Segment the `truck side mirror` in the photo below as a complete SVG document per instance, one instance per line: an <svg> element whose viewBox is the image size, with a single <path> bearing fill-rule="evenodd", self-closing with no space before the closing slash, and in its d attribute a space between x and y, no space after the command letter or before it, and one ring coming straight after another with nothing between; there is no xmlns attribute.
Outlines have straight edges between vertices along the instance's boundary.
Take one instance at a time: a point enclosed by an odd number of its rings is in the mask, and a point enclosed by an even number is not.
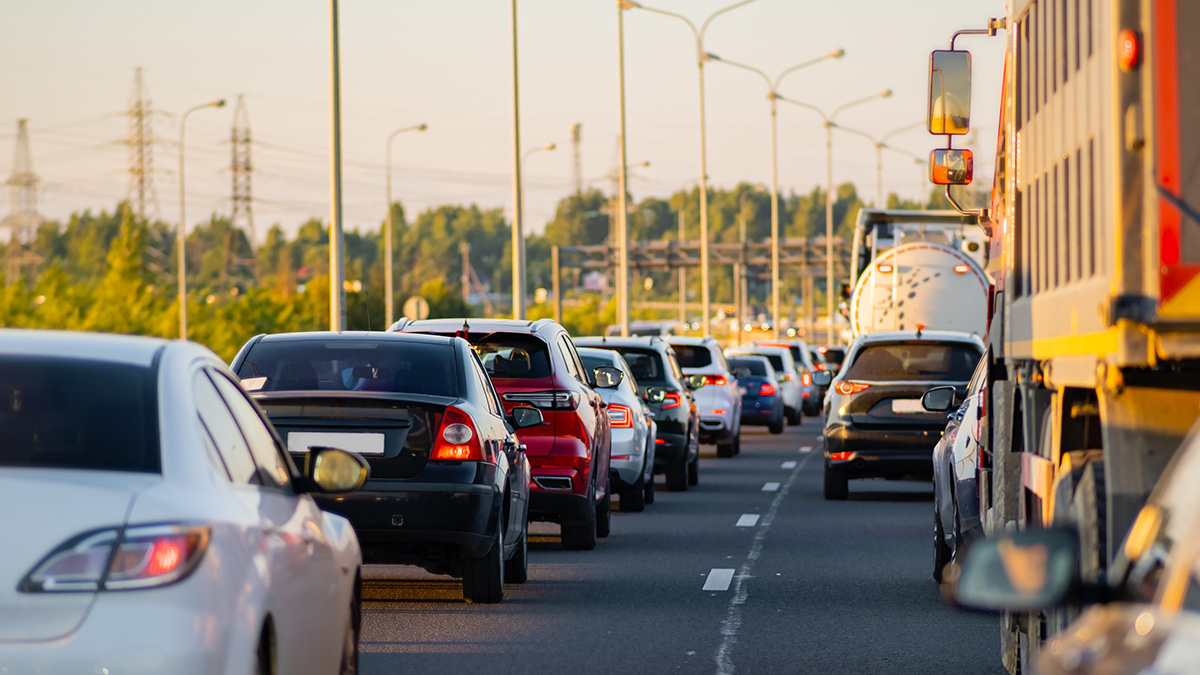
<svg viewBox="0 0 1200 675"><path fill-rule="evenodd" d="M937 135L964 135L970 131L971 55L966 51L935 50L931 53L930 66L927 125L929 133Z"/></svg>
<svg viewBox="0 0 1200 675"><path fill-rule="evenodd" d="M930 157L930 181L938 185L963 185L970 184L973 178L973 154L970 150L960 149L938 149L932 151Z"/></svg>

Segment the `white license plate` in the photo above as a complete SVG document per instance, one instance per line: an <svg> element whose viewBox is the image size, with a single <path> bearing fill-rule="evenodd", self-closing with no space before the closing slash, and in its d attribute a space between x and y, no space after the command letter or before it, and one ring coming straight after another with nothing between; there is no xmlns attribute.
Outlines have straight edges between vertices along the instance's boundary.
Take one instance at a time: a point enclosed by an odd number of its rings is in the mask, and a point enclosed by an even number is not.
<svg viewBox="0 0 1200 675"><path fill-rule="evenodd" d="M902 414L909 413L921 413L926 412L920 400L918 399L894 399L892 402L892 409L894 413Z"/></svg>
<svg viewBox="0 0 1200 675"><path fill-rule="evenodd" d="M356 452L362 455L384 455L385 436L381 433L342 433L320 432L290 432L287 437L288 450L292 453L304 454L308 452L310 447L331 447Z"/></svg>

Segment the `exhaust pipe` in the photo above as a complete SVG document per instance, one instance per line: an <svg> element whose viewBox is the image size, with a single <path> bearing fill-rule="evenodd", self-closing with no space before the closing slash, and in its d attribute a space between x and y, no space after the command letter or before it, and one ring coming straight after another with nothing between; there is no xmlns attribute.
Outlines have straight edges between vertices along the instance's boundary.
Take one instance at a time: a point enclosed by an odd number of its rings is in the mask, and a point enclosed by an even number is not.
<svg viewBox="0 0 1200 675"><path fill-rule="evenodd" d="M532 478L541 489L552 491L569 491L573 489L573 482L570 477L550 476L536 476Z"/></svg>

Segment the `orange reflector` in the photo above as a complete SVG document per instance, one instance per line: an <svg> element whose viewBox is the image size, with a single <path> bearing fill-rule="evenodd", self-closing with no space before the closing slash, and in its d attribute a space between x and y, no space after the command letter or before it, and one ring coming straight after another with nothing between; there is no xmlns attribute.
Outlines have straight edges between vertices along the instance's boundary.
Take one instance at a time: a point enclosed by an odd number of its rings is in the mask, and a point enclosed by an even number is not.
<svg viewBox="0 0 1200 675"><path fill-rule="evenodd" d="M1139 39L1137 33L1130 29L1124 29L1118 34L1119 50L1119 54L1118 61L1120 69L1124 72L1129 72L1138 66L1140 62L1140 48Z"/></svg>
<svg viewBox="0 0 1200 675"><path fill-rule="evenodd" d="M435 447L430 459L459 461L477 459L477 457L473 457L472 447L468 445L454 445L443 443L439 443Z"/></svg>
<svg viewBox="0 0 1200 675"><path fill-rule="evenodd" d="M880 263L882 264L877 265L877 268L880 273L892 273L894 269L892 264Z"/></svg>
<svg viewBox="0 0 1200 675"><path fill-rule="evenodd" d="M969 266L966 264L958 264L954 266L954 270L956 273L963 274L967 273L969 270Z"/></svg>
<svg viewBox="0 0 1200 675"><path fill-rule="evenodd" d="M830 459L835 460L845 460L850 459L853 454L852 452L837 452L830 454Z"/></svg>

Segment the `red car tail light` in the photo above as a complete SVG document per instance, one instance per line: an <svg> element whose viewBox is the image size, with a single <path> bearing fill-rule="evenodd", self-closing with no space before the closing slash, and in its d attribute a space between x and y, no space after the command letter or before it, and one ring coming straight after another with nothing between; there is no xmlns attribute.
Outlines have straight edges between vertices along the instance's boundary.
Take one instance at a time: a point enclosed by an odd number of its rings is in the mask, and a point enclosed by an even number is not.
<svg viewBox="0 0 1200 675"><path fill-rule="evenodd" d="M185 578L199 563L211 539L211 528L206 525L161 524L108 529L86 533L69 540L57 548L23 579L18 588L22 592L92 592L100 590L129 590L162 586Z"/></svg>
<svg viewBox="0 0 1200 675"><path fill-rule="evenodd" d="M759 396L773 396L776 392L775 388L772 384L768 383L762 383L760 386Z"/></svg>
<svg viewBox="0 0 1200 675"><path fill-rule="evenodd" d="M819 364L814 364L815 368L820 371L824 371L825 369L825 364L821 363L817 363Z"/></svg>
<svg viewBox="0 0 1200 675"><path fill-rule="evenodd" d="M682 398L679 393L673 392L665 392L661 410L665 410L682 406Z"/></svg>
<svg viewBox="0 0 1200 675"><path fill-rule="evenodd" d="M850 459L853 454L852 452L837 452L830 454L830 459L840 461L846 460Z"/></svg>
<svg viewBox="0 0 1200 675"><path fill-rule="evenodd" d="M611 428L633 428L633 414L631 409L627 406L621 404L609 403L608 410Z"/></svg>
<svg viewBox="0 0 1200 675"><path fill-rule="evenodd" d="M705 375L705 385L715 385L722 386L726 384L728 380L722 375Z"/></svg>
<svg viewBox="0 0 1200 675"><path fill-rule="evenodd" d="M713 409L711 414L718 415L725 415L728 411L724 409Z"/></svg>
<svg viewBox="0 0 1200 675"><path fill-rule="evenodd" d="M658 445L664 445L668 442L665 439L661 438L656 438L655 442L657 446Z"/></svg>
<svg viewBox="0 0 1200 675"><path fill-rule="evenodd" d="M803 386L812 386L812 375L808 372L803 372L801 376Z"/></svg>
<svg viewBox="0 0 1200 675"><path fill-rule="evenodd" d="M848 381L837 382L835 388L838 393L844 395L848 395L869 389L870 385L865 383Z"/></svg>
<svg viewBox="0 0 1200 675"><path fill-rule="evenodd" d="M430 456L430 460L463 461L483 461L484 458L479 436L470 417L465 412L453 407L447 407Z"/></svg>

